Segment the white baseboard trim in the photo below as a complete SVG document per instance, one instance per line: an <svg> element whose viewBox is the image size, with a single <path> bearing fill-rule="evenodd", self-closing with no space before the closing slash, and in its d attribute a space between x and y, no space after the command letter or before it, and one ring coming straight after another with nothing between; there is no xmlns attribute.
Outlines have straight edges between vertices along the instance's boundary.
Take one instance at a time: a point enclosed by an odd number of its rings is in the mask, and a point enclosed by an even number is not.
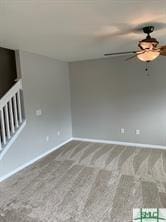
<svg viewBox="0 0 166 222"><path fill-rule="evenodd" d="M60 144L48 151L39 156L37 156L37 157L22 165L11 172L1 177L0 178L0 182L4 181L5 180L18 172L29 166L42 158L46 156L54 151L58 149L64 145L72 140L72 138L69 139L64 142Z"/></svg>
<svg viewBox="0 0 166 222"><path fill-rule="evenodd" d="M26 120L25 120L18 130L14 135L7 145L3 151L2 149L2 152L0 154L0 160L2 160L2 159L12 145L15 141L25 126L26 124Z"/></svg>
<svg viewBox="0 0 166 222"><path fill-rule="evenodd" d="M101 143L110 144L120 145L129 146L136 147L145 148L160 149L166 149L166 146L158 145L145 144L137 143L123 142L117 141L105 140L93 139L87 138L73 137L72 140L82 141L91 142Z"/></svg>

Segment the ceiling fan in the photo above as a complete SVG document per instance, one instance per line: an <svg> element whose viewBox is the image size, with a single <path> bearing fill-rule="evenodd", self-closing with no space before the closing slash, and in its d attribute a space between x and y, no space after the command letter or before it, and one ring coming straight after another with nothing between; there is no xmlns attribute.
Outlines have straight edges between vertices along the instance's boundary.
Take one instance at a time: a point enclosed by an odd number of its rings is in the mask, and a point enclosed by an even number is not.
<svg viewBox="0 0 166 222"><path fill-rule="evenodd" d="M103 55L107 56L122 55L135 54L127 59L128 60L129 60L135 57L136 57L140 60L144 62L149 62L155 59L159 56L162 55L162 56L166 56L166 45L162 46L158 46L159 42L154 38L150 35L154 30L154 26L146 26L142 28L142 31L146 34L147 34L146 38L140 41L139 40L138 46L140 49L136 51L119 52L115 53L107 53Z"/></svg>

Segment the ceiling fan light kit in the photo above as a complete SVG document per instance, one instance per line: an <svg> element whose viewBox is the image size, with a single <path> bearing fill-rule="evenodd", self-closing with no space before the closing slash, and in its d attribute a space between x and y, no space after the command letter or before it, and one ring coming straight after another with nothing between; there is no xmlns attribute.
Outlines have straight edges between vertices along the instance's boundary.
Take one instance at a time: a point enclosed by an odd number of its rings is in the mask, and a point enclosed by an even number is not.
<svg viewBox="0 0 166 222"><path fill-rule="evenodd" d="M144 62L148 62L152 61L157 58L160 54L160 52L158 51L146 51L142 53L138 53L137 56L138 59Z"/></svg>
<svg viewBox="0 0 166 222"><path fill-rule="evenodd" d="M139 40L138 47L141 49L137 51L120 52L116 53L109 53L105 54L105 56L118 55L130 54L134 54L136 55L132 56L126 60L129 60L136 57L140 60L144 62L149 62L155 60L158 56L163 55L161 56L166 56L166 46L162 46L158 47L159 41L158 43L157 39L151 37L150 34L151 33L154 31L154 26L146 26L142 28L142 29L145 34L147 34L146 38L140 41Z"/></svg>

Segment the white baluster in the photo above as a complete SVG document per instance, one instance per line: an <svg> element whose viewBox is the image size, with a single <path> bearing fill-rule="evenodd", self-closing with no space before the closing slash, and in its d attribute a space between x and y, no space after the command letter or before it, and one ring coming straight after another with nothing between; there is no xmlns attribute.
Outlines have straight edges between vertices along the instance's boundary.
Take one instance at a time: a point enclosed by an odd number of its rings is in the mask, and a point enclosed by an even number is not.
<svg viewBox="0 0 166 222"><path fill-rule="evenodd" d="M0 112L0 118L1 122L0 120L1 126L1 130L2 140L2 144L5 145L6 143L6 138L5 129L4 116L3 109L1 109Z"/></svg>
<svg viewBox="0 0 166 222"><path fill-rule="evenodd" d="M0 121L0 133L1 131L0 136L0 152L2 149L2 135L1 122L1 118Z"/></svg>
<svg viewBox="0 0 166 222"><path fill-rule="evenodd" d="M16 99L16 93L13 98L14 108L14 115L15 125L17 129L19 127L18 120L17 106Z"/></svg>
<svg viewBox="0 0 166 222"><path fill-rule="evenodd" d="M10 137L10 131L9 118L8 105L7 103L4 108L5 116L5 123L6 127L7 139L10 139L11 135Z"/></svg>
<svg viewBox="0 0 166 222"><path fill-rule="evenodd" d="M0 137L0 152L2 149L2 143L1 134Z"/></svg>
<svg viewBox="0 0 166 222"><path fill-rule="evenodd" d="M22 121L22 113L21 104L20 93L20 89L17 93L17 97L18 107L18 112L19 122L21 125Z"/></svg>
<svg viewBox="0 0 166 222"><path fill-rule="evenodd" d="M10 98L9 103L9 111L10 119L11 131L14 135L15 132L15 128L14 125L13 114L14 110L13 112L12 100Z"/></svg>

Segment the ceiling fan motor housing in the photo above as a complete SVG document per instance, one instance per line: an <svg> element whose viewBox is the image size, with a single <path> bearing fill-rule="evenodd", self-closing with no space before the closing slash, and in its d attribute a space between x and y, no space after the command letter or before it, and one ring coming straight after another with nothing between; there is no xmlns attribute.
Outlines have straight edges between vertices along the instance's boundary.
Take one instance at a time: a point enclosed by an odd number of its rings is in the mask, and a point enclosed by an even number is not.
<svg viewBox="0 0 166 222"><path fill-rule="evenodd" d="M150 38L152 37L148 38L147 38L140 41L139 42L138 46L142 49L140 50L143 50L148 49L146 50L151 49L152 49L156 48L159 43L155 38Z"/></svg>

